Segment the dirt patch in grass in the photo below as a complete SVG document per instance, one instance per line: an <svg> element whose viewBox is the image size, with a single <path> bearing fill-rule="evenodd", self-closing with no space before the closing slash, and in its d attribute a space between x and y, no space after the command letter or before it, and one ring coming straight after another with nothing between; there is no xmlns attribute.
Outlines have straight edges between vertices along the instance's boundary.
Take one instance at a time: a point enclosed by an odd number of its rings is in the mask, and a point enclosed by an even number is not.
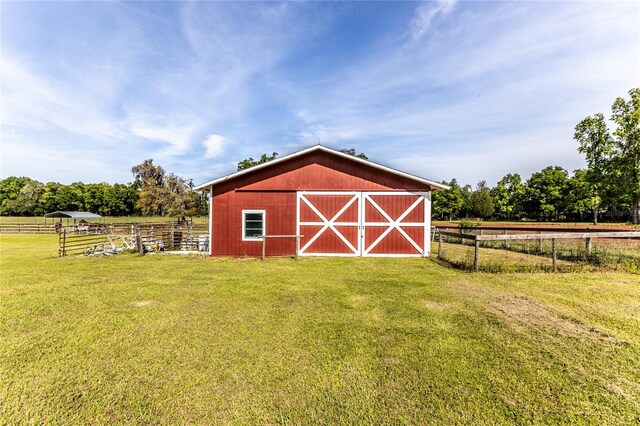
<svg viewBox="0 0 640 426"><path fill-rule="evenodd" d="M624 341L614 337L604 330L585 324L579 320L562 315L537 302L526 297L514 295L504 295L489 303L487 310L504 318L508 326L515 329L525 326L564 336L586 339L593 339L615 343L623 343Z"/></svg>
<svg viewBox="0 0 640 426"><path fill-rule="evenodd" d="M611 279L611 283L622 284L630 284L633 282L629 279L617 278L612 280Z"/></svg>
<svg viewBox="0 0 640 426"><path fill-rule="evenodd" d="M156 301L150 300L140 300L142 301L137 301L131 302L131 306L139 308L149 306L157 303Z"/></svg>
<svg viewBox="0 0 640 426"><path fill-rule="evenodd" d="M622 378L619 378L617 383L605 383L604 387L609 391L625 399L636 403L640 401L640 385L638 384Z"/></svg>
<svg viewBox="0 0 640 426"><path fill-rule="evenodd" d="M398 365L400 364L400 360L394 357L386 357L382 359L384 365Z"/></svg>
<svg viewBox="0 0 640 426"><path fill-rule="evenodd" d="M445 302L438 302L430 300L425 300L423 306L426 308L430 310L442 310L447 308L450 307L450 304Z"/></svg>

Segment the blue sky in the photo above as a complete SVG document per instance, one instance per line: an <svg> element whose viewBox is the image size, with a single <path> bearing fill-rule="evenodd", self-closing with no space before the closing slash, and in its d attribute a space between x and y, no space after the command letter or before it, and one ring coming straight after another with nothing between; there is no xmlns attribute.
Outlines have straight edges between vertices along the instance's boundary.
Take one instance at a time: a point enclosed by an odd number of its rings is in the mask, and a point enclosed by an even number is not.
<svg viewBox="0 0 640 426"><path fill-rule="evenodd" d="M587 115L599 112L609 114L612 101L640 83L640 2L530 2L439 1L433 2L291 2L287 3L159 2L1 2L1 176L28 176L43 181L130 182L130 167L148 158L197 183L234 171L238 160L274 151L284 154L318 143L337 148L354 148L381 163L436 180L456 178L471 185L482 179L492 184L509 172L520 172L524 178L547 165L560 165L572 171L584 165L572 139L574 126Z"/></svg>

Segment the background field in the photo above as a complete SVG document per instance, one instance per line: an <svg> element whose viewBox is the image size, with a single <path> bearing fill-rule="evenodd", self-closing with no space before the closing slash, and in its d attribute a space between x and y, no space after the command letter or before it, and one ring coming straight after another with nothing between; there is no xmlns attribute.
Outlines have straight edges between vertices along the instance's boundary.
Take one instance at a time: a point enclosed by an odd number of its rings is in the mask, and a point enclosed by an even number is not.
<svg viewBox="0 0 640 426"><path fill-rule="evenodd" d="M120 223L160 223L174 221L178 219L174 217L158 216L122 216L116 217L106 216L99 220L91 219L87 222ZM17 223L30 224L45 224L45 218L43 217L31 217L9 216L0 216L0 224L13 224ZM207 217L205 216L192 218L194 223L207 223ZM47 224L52 224L57 222L61 219L48 218L46 221ZM67 224L68 219L63 219L63 224ZM69 220L69 223L73 224L73 220Z"/></svg>
<svg viewBox="0 0 640 426"><path fill-rule="evenodd" d="M640 422L640 276L622 273L548 274L476 274L450 269L426 259L269 259L265 261L159 255L137 256L124 254L106 258L56 258L56 235L2 236L0 243L0 423L250 423L486 423L565 423L630 424Z"/></svg>

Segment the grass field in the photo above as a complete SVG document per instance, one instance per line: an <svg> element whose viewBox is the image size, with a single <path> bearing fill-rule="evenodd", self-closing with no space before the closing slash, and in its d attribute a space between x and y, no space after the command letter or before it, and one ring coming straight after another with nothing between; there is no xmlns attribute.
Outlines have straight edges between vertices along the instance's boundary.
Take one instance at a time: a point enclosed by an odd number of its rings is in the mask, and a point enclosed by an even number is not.
<svg viewBox="0 0 640 426"><path fill-rule="evenodd" d="M530 423L637 424L640 420L640 276L622 273L548 274L475 274L452 269L424 259L364 259L327 258L248 260L156 255L141 257L126 254L105 258L58 258L55 235L2 236L0 243L0 424L189 423L264 423L473 424Z"/></svg>

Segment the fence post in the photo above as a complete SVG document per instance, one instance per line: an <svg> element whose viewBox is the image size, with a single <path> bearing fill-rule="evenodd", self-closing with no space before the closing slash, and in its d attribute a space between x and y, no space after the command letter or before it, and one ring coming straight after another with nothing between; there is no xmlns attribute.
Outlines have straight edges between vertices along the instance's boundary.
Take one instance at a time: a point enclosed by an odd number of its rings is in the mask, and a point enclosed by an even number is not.
<svg viewBox="0 0 640 426"><path fill-rule="evenodd" d="M174 228L174 224L175 223L171 222L170 241L170 246L173 250L175 247L175 241Z"/></svg>
<svg viewBox="0 0 640 426"><path fill-rule="evenodd" d="M592 237L591 239L590 237L586 239L586 252L587 256L591 256L592 252Z"/></svg>
<svg viewBox="0 0 640 426"><path fill-rule="evenodd" d="M538 239L538 252L541 253L542 251L542 245L543 241L540 237L540 239ZM538 234L542 234L542 231L538 231Z"/></svg>
<svg viewBox="0 0 640 426"><path fill-rule="evenodd" d="M139 255L144 255L145 253L141 232L139 226L136 226L136 233L135 235L136 239L136 243L138 254Z"/></svg>
<svg viewBox="0 0 640 426"><path fill-rule="evenodd" d="M300 246L300 235L296 235L296 252L295 259L298 259L298 254Z"/></svg>
<svg viewBox="0 0 640 426"><path fill-rule="evenodd" d="M474 259L474 271L478 271L479 269L479 245L480 241L476 240L475 240Z"/></svg>
<svg viewBox="0 0 640 426"><path fill-rule="evenodd" d="M556 240L554 237L552 240L552 257L553 271L556 272L557 272L557 255L556 244Z"/></svg>
<svg viewBox="0 0 640 426"><path fill-rule="evenodd" d="M441 233L439 231L438 240L438 258L441 259L443 258L443 237Z"/></svg>
<svg viewBox="0 0 640 426"><path fill-rule="evenodd" d="M262 238L262 251L261 260L263 260L264 262L266 255L266 236L263 235Z"/></svg>
<svg viewBox="0 0 640 426"><path fill-rule="evenodd" d="M59 247L59 257L63 256L62 255L62 234L60 233L58 233Z"/></svg>
<svg viewBox="0 0 640 426"><path fill-rule="evenodd" d="M66 236L67 230L65 229L63 230L62 251L62 256L66 256Z"/></svg>

